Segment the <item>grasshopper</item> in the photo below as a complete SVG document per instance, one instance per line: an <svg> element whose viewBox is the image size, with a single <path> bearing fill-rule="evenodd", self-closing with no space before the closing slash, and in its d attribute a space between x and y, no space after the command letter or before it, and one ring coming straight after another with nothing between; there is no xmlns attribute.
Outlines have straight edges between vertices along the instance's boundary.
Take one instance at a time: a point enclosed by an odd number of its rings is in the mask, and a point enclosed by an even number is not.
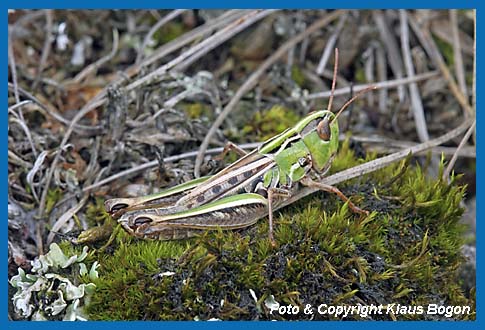
<svg viewBox="0 0 485 330"><path fill-rule="evenodd" d="M284 199L292 195L302 185L337 194L354 212L364 214L369 213L354 205L342 192L335 187L318 182L328 171L337 152L339 144L339 130L337 118L343 110L367 89L354 96L335 114L330 110L334 92L339 53L336 49L332 94L329 101L328 110L321 110L310 113L295 125L270 139L251 152L247 153L232 143L227 144L220 157L231 150L238 152L242 157L213 176L209 176L195 179L153 195L134 198L120 198L110 199L105 202L105 209L115 218L127 232L139 238L158 239L164 240L191 237L203 230L216 229L240 229L255 224L259 218L269 215L269 237L271 244L275 244L273 233L273 211ZM317 177L316 181L310 177Z"/></svg>

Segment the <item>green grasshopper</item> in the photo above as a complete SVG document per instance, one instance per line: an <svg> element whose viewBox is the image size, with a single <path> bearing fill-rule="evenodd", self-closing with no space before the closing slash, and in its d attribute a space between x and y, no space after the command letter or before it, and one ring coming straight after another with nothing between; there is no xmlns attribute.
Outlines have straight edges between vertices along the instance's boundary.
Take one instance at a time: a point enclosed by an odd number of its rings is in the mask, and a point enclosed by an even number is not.
<svg viewBox="0 0 485 330"><path fill-rule="evenodd" d="M202 230L217 229L240 229L255 224L259 218L269 215L269 239L274 246L273 227L273 211L284 199L289 197L303 185L334 193L349 205L354 212L365 214L369 213L357 207L335 187L312 180L311 175L321 179L329 169L338 149L339 141L338 115L354 100L369 89L363 91L356 95L343 106L336 115L330 111L333 95L337 65L337 50L331 96L329 103L329 110L322 110L310 113L295 125L265 142L258 148L248 154L233 144L228 144L220 157L232 149L244 156L214 175L195 179L153 195L134 198L119 198L107 200L104 205L106 209L122 226L127 232L139 238L160 239L164 240L185 238L193 236Z"/></svg>

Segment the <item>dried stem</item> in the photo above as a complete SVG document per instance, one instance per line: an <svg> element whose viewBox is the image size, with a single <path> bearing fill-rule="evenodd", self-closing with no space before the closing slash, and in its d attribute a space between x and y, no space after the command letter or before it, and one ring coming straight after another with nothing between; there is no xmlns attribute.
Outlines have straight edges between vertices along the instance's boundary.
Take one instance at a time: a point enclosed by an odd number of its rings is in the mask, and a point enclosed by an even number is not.
<svg viewBox="0 0 485 330"><path fill-rule="evenodd" d="M447 66L442 57L436 44L432 38L428 29L421 29L419 25L412 16L408 16L409 23L415 34L423 45L430 58L440 70L443 76L447 82L451 91L461 106L464 111L465 116L475 117L475 110L471 107L452 76Z"/></svg>
<svg viewBox="0 0 485 330"><path fill-rule="evenodd" d="M461 150L469 139L471 135L474 131L476 125L476 121L475 119L456 149L456 151L453 155L448 165L443 173L443 179L448 179L450 174L459 155L460 150Z"/></svg>
<svg viewBox="0 0 485 330"><path fill-rule="evenodd" d="M112 59L116 54L118 49L119 43L119 34L117 29L113 29L113 40L112 44L113 46L111 52L107 55L101 58L95 62L89 65L74 77L72 81L75 83L79 83L83 80L90 74L97 71L99 67L100 67Z"/></svg>
<svg viewBox="0 0 485 330"><path fill-rule="evenodd" d="M32 85L32 90L35 91L41 79L42 72L45 67L48 57L50 53L52 41L52 24L53 26L52 10L46 8L45 12L46 20L45 34L46 36L45 38L41 57L37 71L37 73Z"/></svg>
<svg viewBox="0 0 485 330"><path fill-rule="evenodd" d="M425 119L423 106L419 91L416 83L409 83L409 89L412 109L416 126L417 133L420 141L423 142L429 140L429 136ZM408 77L414 77L415 73L414 66L412 62L410 45L409 42L409 34L407 14L405 10L400 10L401 36L401 44L406 72Z"/></svg>
<svg viewBox="0 0 485 330"><path fill-rule="evenodd" d="M252 24L263 18L273 12L269 10L262 11L260 10L254 10L237 20L228 25L224 28L208 38L184 52L176 58L140 79L133 82L126 87L126 90L129 91L159 79L167 73L171 69L178 65L182 65L178 69L180 70L184 67L192 63L199 58L222 43Z"/></svg>
<svg viewBox="0 0 485 330"><path fill-rule="evenodd" d="M473 121L467 118L460 126L439 137L403 150L351 168L329 176L320 181L323 183L330 185L334 185L381 169L391 164L404 159L410 155L408 154L415 154L429 149L442 144L460 135L468 128L469 128ZM316 189L313 189L304 187L278 207L278 209L288 205L316 191Z"/></svg>
<svg viewBox="0 0 485 330"><path fill-rule="evenodd" d="M341 16L334 31L328 40L326 44L320 60L316 70L317 75L322 75L332 51L347 19L348 17L348 13L345 13L345 14Z"/></svg>
<svg viewBox="0 0 485 330"><path fill-rule="evenodd" d="M352 87L353 92L357 92L370 88L368 87L376 86L377 90L394 88L414 82L430 79L438 76L438 71L431 71L413 77L403 78L392 80L375 83L356 85ZM324 92L314 93L306 96L305 99L308 100L323 98L327 98L331 96L331 91L326 91ZM348 94L350 93L350 87L343 87L345 88L336 89L333 96L338 96Z"/></svg>
<svg viewBox="0 0 485 330"><path fill-rule="evenodd" d="M468 95L467 90L465 77L464 66L461 47L461 43L459 33L458 21L457 16L457 9L451 9L449 13L450 15L450 20L452 32L453 41L452 46L453 44L453 49L455 70L456 76L461 90L464 96L468 99Z"/></svg>
<svg viewBox="0 0 485 330"><path fill-rule="evenodd" d="M377 10L372 12L375 21L380 35L387 52L388 57L390 66L392 71L397 79L403 78L403 62L400 55L398 51L398 45L385 19L384 15L381 11ZM401 102L404 98L404 90L403 86L398 86L398 91L399 99Z"/></svg>
<svg viewBox="0 0 485 330"><path fill-rule="evenodd" d="M138 50L137 58L136 59L135 64L140 64L140 63L143 58L143 52L155 33L157 31L163 26L167 23L174 19L182 14L188 10L186 9L178 9L172 11L157 22L149 31L145 37L139 49Z"/></svg>

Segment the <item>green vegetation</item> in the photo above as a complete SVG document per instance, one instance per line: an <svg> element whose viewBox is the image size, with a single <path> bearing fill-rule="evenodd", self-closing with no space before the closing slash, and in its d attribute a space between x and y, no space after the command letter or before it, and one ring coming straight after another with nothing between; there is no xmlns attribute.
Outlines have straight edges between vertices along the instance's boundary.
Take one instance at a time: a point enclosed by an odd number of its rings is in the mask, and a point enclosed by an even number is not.
<svg viewBox="0 0 485 330"><path fill-rule="evenodd" d="M263 219L257 225L241 231L212 231L192 240L163 242L134 240L122 231L118 232L109 251L96 255L100 263L100 276L95 282L97 289L87 309L91 320L205 320L213 318L228 320L253 319L310 319L310 315L269 315L269 306L273 303L299 305L302 309L307 303L315 307L323 303L351 306L375 304L427 305L434 303L448 305L471 305L474 312L474 292L470 293L471 299L466 298L457 280L456 270L462 261L460 250L463 228L458 222L463 211L459 205L464 193L464 187L456 186L454 176L449 185L446 181L427 178L421 168L409 166L404 161L362 178L349 181L339 187L358 205L372 212L366 217L357 216L349 211L347 206L334 196L317 193L276 213L276 233L277 247L271 247L267 235L267 222ZM355 159L348 143L344 144L335 162L334 171L365 161ZM383 315L367 316L373 319L438 319L440 316L421 314ZM474 313L455 317L455 319L475 319ZM315 313L313 319L332 319L332 317ZM363 317L353 314L346 319L360 319Z"/></svg>

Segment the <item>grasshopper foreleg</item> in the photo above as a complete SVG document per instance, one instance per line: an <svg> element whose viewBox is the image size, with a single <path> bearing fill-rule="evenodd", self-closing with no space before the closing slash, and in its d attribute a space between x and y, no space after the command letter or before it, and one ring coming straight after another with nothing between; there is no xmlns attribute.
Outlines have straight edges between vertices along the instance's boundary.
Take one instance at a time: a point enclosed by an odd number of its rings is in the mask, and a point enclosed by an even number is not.
<svg viewBox="0 0 485 330"><path fill-rule="evenodd" d="M269 231L268 236L272 246L276 246L276 243L274 239L273 230L273 202L274 198L278 196L285 197L290 197L290 191L286 189L273 187L269 187L267 191L268 194L267 199L268 197L269 227Z"/></svg>
<svg viewBox="0 0 485 330"><path fill-rule="evenodd" d="M361 214L367 215L370 213L369 212L358 207L354 204L337 188L333 186L318 182L311 179L312 178L305 177L300 181L302 184L311 188L315 188L324 191L336 194L341 200L348 203L348 205L353 212Z"/></svg>

